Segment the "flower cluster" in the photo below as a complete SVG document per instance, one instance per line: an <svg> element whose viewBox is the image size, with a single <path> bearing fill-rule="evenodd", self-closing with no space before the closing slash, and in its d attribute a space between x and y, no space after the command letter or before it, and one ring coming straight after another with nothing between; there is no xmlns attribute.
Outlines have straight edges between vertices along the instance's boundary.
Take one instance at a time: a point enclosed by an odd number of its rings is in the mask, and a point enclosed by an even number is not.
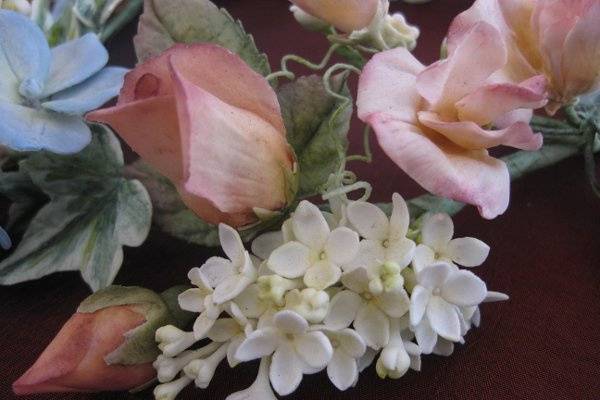
<svg viewBox="0 0 600 400"><path fill-rule="evenodd" d="M199 314L190 333L171 326L165 326L157 330L156 339L162 352L154 364L161 384L154 391L156 399L172 399L192 380L200 389L208 386L218 365L225 359L231 367L246 361L261 359L261 364L257 379L249 389L230 395L228 399L275 399L271 386L280 395L288 395L298 387L304 375L326 370L331 382L342 391L357 384L359 373L376 359L376 371L381 378L401 378L409 369L420 370L421 354L451 355L455 343L462 343L467 332L480 321L479 306L484 301L507 300L507 295L488 291L485 283L470 271L458 267L474 267L484 263L490 247L476 238L455 238L452 220L445 214L426 214L410 226L409 208L400 195L395 194L390 218L378 206L362 201L343 201L342 212L335 215L323 211L308 201L302 201L280 231L263 234L252 243L252 254L245 249L237 231L223 223L219 227L220 241L227 258L212 257L199 268L193 268L188 275L194 287L179 295L180 308ZM197 349L195 344L208 338L210 343Z"/></svg>

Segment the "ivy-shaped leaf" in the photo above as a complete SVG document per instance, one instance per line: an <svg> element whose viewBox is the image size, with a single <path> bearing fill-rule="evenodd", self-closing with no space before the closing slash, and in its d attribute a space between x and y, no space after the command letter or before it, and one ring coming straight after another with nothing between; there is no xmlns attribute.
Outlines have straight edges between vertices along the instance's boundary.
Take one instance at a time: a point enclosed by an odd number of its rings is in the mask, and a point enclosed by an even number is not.
<svg viewBox="0 0 600 400"><path fill-rule="evenodd" d="M271 73L267 57L257 49L252 36L246 33L240 22L235 20L226 10L220 9L208 0L144 0L144 11L141 17L137 34L134 39L135 48L138 60L142 62L161 53L176 43L196 43L209 42L225 47L237 54L252 68L257 72L265 76Z"/></svg>
<svg viewBox="0 0 600 400"><path fill-rule="evenodd" d="M348 145L347 135L349 130L352 113L352 101L346 83L346 74L335 76L332 89L347 97L347 101L332 97L326 91L321 78L317 76L302 77L293 82L281 86L278 95L287 132L287 138L294 149L298 158L300 175L299 196L303 197L318 194L325 188L330 174L337 172L345 159Z"/></svg>
<svg viewBox="0 0 600 400"><path fill-rule="evenodd" d="M123 257L122 246L138 246L143 243L148 233L151 220L152 208L148 194L142 184L136 180L128 180L122 177L123 157L118 140L107 128L95 125L91 128L94 134L93 142L81 152L71 156L64 156L43 152L35 153L20 163L20 171L26 173L34 184L49 197L49 202L43 206L31 221L16 250L0 264L0 284L13 284L42 277L53 272L79 270L83 278L94 291L111 284L120 268Z"/></svg>

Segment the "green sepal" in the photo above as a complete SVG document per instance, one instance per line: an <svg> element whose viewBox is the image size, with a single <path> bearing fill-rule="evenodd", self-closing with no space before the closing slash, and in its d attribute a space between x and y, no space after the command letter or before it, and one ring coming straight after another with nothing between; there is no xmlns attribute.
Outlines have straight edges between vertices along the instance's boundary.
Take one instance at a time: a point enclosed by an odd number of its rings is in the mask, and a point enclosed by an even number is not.
<svg viewBox="0 0 600 400"><path fill-rule="evenodd" d="M128 287L114 285L101 290L93 294L84 300L77 309L77 313L93 313L110 307L123 306L129 306L135 311L143 315L146 322L125 334L125 341L115 350L104 357L108 365L131 365L142 364L154 361L160 352L155 341L155 331L162 326L173 325L184 328L194 314L181 312L174 313L165 298L151 290L139 287ZM179 286L169 290L169 304L180 293L187 288L183 286Z"/></svg>
<svg viewBox="0 0 600 400"><path fill-rule="evenodd" d="M158 55L176 43L213 43L229 49L240 56L248 65L261 75L266 76L271 72L267 56L258 50L252 36L246 33L240 21L236 21L225 9L220 9L209 0L144 0L144 11L140 19L137 36L133 39L138 60L142 62Z"/></svg>

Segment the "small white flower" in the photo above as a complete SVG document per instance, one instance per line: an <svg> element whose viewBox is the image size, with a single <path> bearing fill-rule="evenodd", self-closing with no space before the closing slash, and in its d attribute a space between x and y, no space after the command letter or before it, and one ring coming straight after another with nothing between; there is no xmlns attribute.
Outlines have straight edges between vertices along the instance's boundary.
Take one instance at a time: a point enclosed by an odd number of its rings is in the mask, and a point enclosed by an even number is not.
<svg viewBox="0 0 600 400"><path fill-rule="evenodd" d="M330 342L323 332L309 331L307 321L298 314L288 309L275 314L271 323L261 327L259 322L259 329L251 333L239 347L235 356L237 360L248 361L268 356L273 354L270 369L270 380L276 392L282 396L290 394L299 386L304 371L309 369L318 370L325 368L333 356L333 349Z"/></svg>
<svg viewBox="0 0 600 400"><path fill-rule="evenodd" d="M480 240L470 237L457 238L453 239L454 231L454 226L450 217L446 214L439 213L426 216L421 227L421 243L416 247L413 263L416 273L437 261L441 261L446 262L452 265L457 264L466 267L473 267L481 265L486 259L490 250L489 246Z"/></svg>
<svg viewBox="0 0 600 400"><path fill-rule="evenodd" d="M396 193L393 196L393 211L389 220L380 208L375 205L364 202L354 202L349 205L347 211L348 219L364 239L360 242L358 256L344 267L347 271L358 267L364 267L371 274L374 269L387 262L394 262L402 269L409 265L413 257L416 244L411 240L406 238L410 221L409 213L406 203L400 195Z"/></svg>
<svg viewBox="0 0 600 400"><path fill-rule="evenodd" d="M358 268L342 276L342 282L349 290L344 290L338 293L332 298L328 314L325 319L325 325L333 329L342 329L348 327L354 322L354 327L364 340L368 346L378 350L385 346L389 339L389 318L400 318L408 311L410 300L405 290L401 288L374 294L370 291L368 274L365 268Z"/></svg>
<svg viewBox="0 0 600 400"><path fill-rule="evenodd" d="M215 343L224 343L229 342L227 350L227 359L231 369L241 362L235 358L235 353L240 344L244 341L248 334L252 332L252 325L246 320L239 320L232 318L224 318L217 320L206 336Z"/></svg>
<svg viewBox="0 0 600 400"><path fill-rule="evenodd" d="M245 249L238 233L235 229L223 224L219 224L219 234L221 246L229 259L225 259L220 257L212 257L200 268L200 272L205 276L209 284L214 290L212 297L215 304L222 304L231 300L237 296L247 287L257 279L257 272L255 267L249 254Z"/></svg>
<svg viewBox="0 0 600 400"><path fill-rule="evenodd" d="M329 338L333 348L333 355L327 367L327 373L330 380L339 390L343 391L348 389L357 381L359 373L358 361L363 357L367 349L364 341L360 335L354 330L347 328L340 330L335 330L324 327L319 327Z"/></svg>
<svg viewBox="0 0 600 400"><path fill-rule="evenodd" d="M174 381L168 383L164 383L159 385L155 387L153 393L156 400L175 400L176 396L189 384L194 380L183 374L180 378Z"/></svg>
<svg viewBox="0 0 600 400"><path fill-rule="evenodd" d="M306 319L309 322L315 324L322 322L327 313L329 305L329 295L324 291L311 288L306 288L301 291L297 289L288 292L285 297L285 308L296 312Z"/></svg>
<svg viewBox="0 0 600 400"><path fill-rule="evenodd" d="M155 339L159 348L166 357L174 357L176 356L191 346L196 342L196 339L193 332L186 332L172 325L167 325L156 330L155 335Z"/></svg>
<svg viewBox="0 0 600 400"><path fill-rule="evenodd" d="M185 366L195 359L205 357L217 350L220 344L216 343L211 343L197 350L185 351L179 354L179 356L174 358L163 355L159 355L152 365L157 371L157 377L160 383L165 383L173 380Z"/></svg>
<svg viewBox="0 0 600 400"><path fill-rule="evenodd" d="M426 319L432 331L451 342L457 342L461 340L460 307L466 307L478 305L485 299L487 292L486 284L470 271L460 270L446 263L437 263L426 267L416 274L417 283L412 292L410 306L410 322L413 327L418 327L422 320ZM414 331L418 341L422 329L427 328L427 324ZM431 345L432 339L426 342ZM426 345L426 349L431 347Z"/></svg>
<svg viewBox="0 0 600 400"><path fill-rule="evenodd" d="M316 206L306 201L302 201L291 218L291 224L295 240L284 244L273 252L268 259L268 267L280 276L291 279L304 276L304 283L309 287L322 290L336 283L342 274L340 266L351 261L357 254L359 241L358 234L346 227L340 227L331 231L325 218Z"/></svg>
<svg viewBox="0 0 600 400"><path fill-rule="evenodd" d="M232 394L227 397L226 400L277 400L277 399L272 390L269 381L269 377L270 357L263 357L261 360L257 376L253 384L249 388Z"/></svg>
<svg viewBox="0 0 600 400"><path fill-rule="evenodd" d="M384 347L376 364L376 371L380 378L384 379L388 377L392 379L398 379L403 376L411 368L415 370L420 370L421 364L420 356L421 352L420 348L408 338L404 334L408 327L407 318L392 319L390 325L390 338L389 343Z"/></svg>
<svg viewBox="0 0 600 400"><path fill-rule="evenodd" d="M228 344L222 344L215 352L206 358L202 359L196 359L192 361L184 368L184 372L189 378L194 379L194 382L197 387L204 389L208 387L213 377L217 367L226 356L227 354Z"/></svg>

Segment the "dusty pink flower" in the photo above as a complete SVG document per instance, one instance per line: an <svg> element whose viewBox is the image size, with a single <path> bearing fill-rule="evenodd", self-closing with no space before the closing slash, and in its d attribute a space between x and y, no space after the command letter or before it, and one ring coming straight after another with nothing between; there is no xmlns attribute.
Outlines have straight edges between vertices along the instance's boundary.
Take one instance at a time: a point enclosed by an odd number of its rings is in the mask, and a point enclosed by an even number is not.
<svg viewBox="0 0 600 400"><path fill-rule="evenodd" d="M50 392L93 392L110 390L115 391L132 389L141 386L154 378L156 373L151 363L127 366L109 365L105 362L105 357L119 347L125 340L125 334L145 322L145 318L126 305L102 309L94 313L75 313L67 322L31 368L13 384L13 391L19 395Z"/></svg>
<svg viewBox="0 0 600 400"><path fill-rule="evenodd" d="M403 47L377 54L366 66L360 78L357 104L359 117L374 128L380 144L389 157L424 188L435 194L478 206L481 215L491 220L508 208L510 179L506 165L488 154L487 148L504 145L527 150L536 150L542 146L542 136L533 133L528 123L531 117L531 109L544 106L546 79L540 74L517 84L505 83L492 79L492 75L506 64L507 52L499 32L488 23L479 23L472 27L450 50L448 58L425 67Z"/></svg>
<svg viewBox="0 0 600 400"><path fill-rule="evenodd" d="M211 223L226 223L237 228L257 221L253 209L280 210L292 200L294 183L290 180L295 163L295 157L286 139L286 133L276 94L266 80L254 71L235 54L219 46L208 44L194 45L176 45L157 57L139 65L127 75L116 106L88 114L87 119L108 124L146 161L174 183L186 205L202 218Z"/></svg>
<svg viewBox="0 0 600 400"><path fill-rule="evenodd" d="M553 114L561 105L569 102L575 97L598 88L600 81L600 2L596 0L477 0L473 6L455 19L450 29L449 38L449 48L454 47L475 23L482 21L490 23L500 31L508 47L508 64L496 74L517 82L542 73L548 78L551 101L547 110Z"/></svg>
<svg viewBox="0 0 600 400"><path fill-rule="evenodd" d="M367 27L376 15L380 0L292 0L290 1L307 13L324 21L332 25L343 32L347 33Z"/></svg>

